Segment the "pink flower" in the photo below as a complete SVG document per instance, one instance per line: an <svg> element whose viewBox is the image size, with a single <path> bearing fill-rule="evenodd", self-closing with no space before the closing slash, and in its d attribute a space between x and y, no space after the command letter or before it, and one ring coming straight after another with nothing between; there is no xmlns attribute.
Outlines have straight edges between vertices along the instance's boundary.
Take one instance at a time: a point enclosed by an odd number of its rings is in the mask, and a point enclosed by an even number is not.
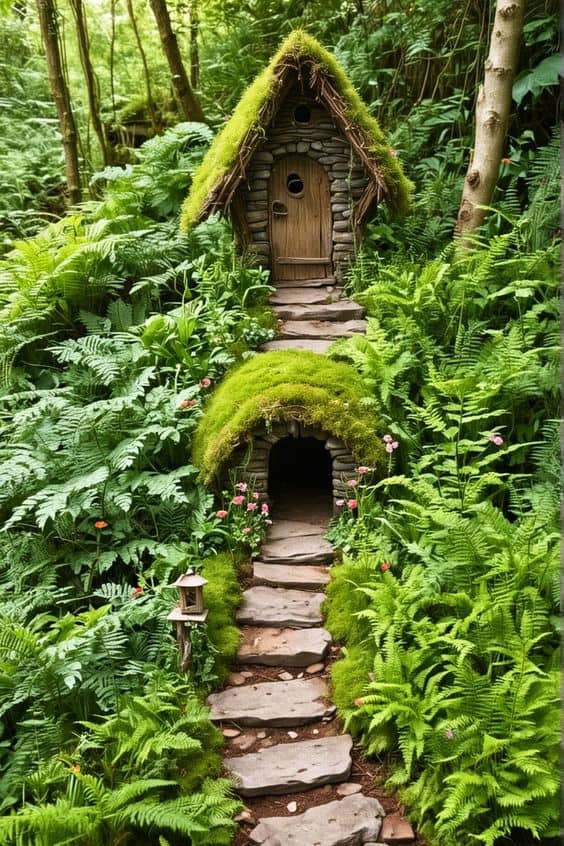
<svg viewBox="0 0 564 846"><path fill-rule="evenodd" d="M242 492L246 492L248 487L247 483L243 482L240 482L235 485L235 488Z"/></svg>
<svg viewBox="0 0 564 846"><path fill-rule="evenodd" d="M251 512L256 510L257 506L256 503L252 502L249 502L246 508L247 512Z"/></svg>
<svg viewBox="0 0 564 846"><path fill-rule="evenodd" d="M232 498L231 502L235 505L241 505L244 503L245 497L241 495L237 495Z"/></svg>
<svg viewBox="0 0 564 846"><path fill-rule="evenodd" d="M499 433L493 433L489 435L489 440L495 444L496 446L500 446L505 442Z"/></svg>
<svg viewBox="0 0 564 846"><path fill-rule="evenodd" d="M272 525L273 523L274 522L270 519L266 519L265 522L266 525Z"/></svg>
<svg viewBox="0 0 564 846"><path fill-rule="evenodd" d="M247 535L251 533L251 529L250 527L246 527L242 529L243 534Z"/></svg>
<svg viewBox="0 0 564 846"><path fill-rule="evenodd" d="M261 506L261 512L264 514L268 515L269 513L269 506L267 503L263 503Z"/></svg>
<svg viewBox="0 0 564 846"><path fill-rule="evenodd" d="M399 447L399 442L390 440L391 441L386 441L386 445L385 446L386 452L390 453L390 454Z"/></svg>
<svg viewBox="0 0 564 846"><path fill-rule="evenodd" d="M391 443L386 443L385 449L386 451L387 452L391 454L394 451Z"/></svg>
<svg viewBox="0 0 564 846"><path fill-rule="evenodd" d="M386 443L390 443L394 440L393 439L392 435L388 434L387 434L383 436L382 440Z"/></svg>
<svg viewBox="0 0 564 846"><path fill-rule="evenodd" d="M184 400L179 403L178 408L182 409L186 409L187 408L192 407L197 404L197 400L193 399L189 400Z"/></svg>
<svg viewBox="0 0 564 846"><path fill-rule="evenodd" d="M356 472L360 475L364 475L370 471L370 467L360 465L357 469L356 467Z"/></svg>
<svg viewBox="0 0 564 846"><path fill-rule="evenodd" d="M134 599L138 597L143 591L143 588L139 586L133 591L131 598Z"/></svg>
<svg viewBox="0 0 564 846"><path fill-rule="evenodd" d="M357 480L353 479L351 479L347 481L347 487L355 489L354 488L358 485Z"/></svg>
<svg viewBox="0 0 564 846"><path fill-rule="evenodd" d="M384 562L380 565L380 569L383 571L386 571L390 569L392 565L391 564L390 562Z"/></svg>
<svg viewBox="0 0 564 846"><path fill-rule="evenodd" d="M338 507L343 507L345 504L345 500L343 499L338 499L337 501L336 499L335 505Z"/></svg>
<svg viewBox="0 0 564 846"><path fill-rule="evenodd" d="M223 519L226 517L227 517L228 513L226 510L218 510L216 513L216 517Z"/></svg>
<svg viewBox="0 0 564 846"><path fill-rule="evenodd" d="M255 491L251 493L251 495L254 500L258 500L260 496L260 493Z"/></svg>
<svg viewBox="0 0 564 846"><path fill-rule="evenodd" d="M202 388L203 387L208 387L211 385L211 381L212 380L207 377L205 377L198 383L198 387Z"/></svg>
<svg viewBox="0 0 564 846"><path fill-rule="evenodd" d="M354 701L354 705L358 706L362 706L364 703L364 699L362 698L356 698Z"/></svg>
<svg viewBox="0 0 564 846"><path fill-rule="evenodd" d="M448 729L445 733L445 737L450 740L452 740L454 737L454 732L452 729Z"/></svg>
<svg viewBox="0 0 564 846"><path fill-rule="evenodd" d="M501 157L501 162L503 165L507 165L511 164L511 158L503 157L502 159Z"/></svg>
<svg viewBox="0 0 564 846"><path fill-rule="evenodd" d="M347 502L347 506L351 509L356 509L358 504L356 499L349 499Z"/></svg>

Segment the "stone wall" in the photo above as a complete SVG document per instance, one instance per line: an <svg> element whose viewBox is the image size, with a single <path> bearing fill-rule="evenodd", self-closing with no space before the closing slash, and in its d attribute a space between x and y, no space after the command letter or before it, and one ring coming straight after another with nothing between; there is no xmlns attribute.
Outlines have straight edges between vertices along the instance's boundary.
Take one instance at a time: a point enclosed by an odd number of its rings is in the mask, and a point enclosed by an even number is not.
<svg viewBox="0 0 564 846"><path fill-rule="evenodd" d="M263 427L254 432L250 446L244 454L240 453L235 455L231 468L234 472L238 481L244 481L253 485L268 499L269 465L270 451L273 445L283 438L290 437L314 438L323 442L331 457L333 486L332 493L335 512L337 509L335 501L350 497L351 491L346 486L346 481L355 476L354 471L356 464L349 450L342 441L333 437L329 433L307 427L297 421L290 421L273 425L268 431Z"/></svg>
<svg viewBox="0 0 564 846"><path fill-rule="evenodd" d="M342 135L326 110L294 89L289 95L268 131L267 137L253 158L247 174L247 181L239 190L239 198L245 210L248 247L270 268L271 257L269 239L269 181L274 163L278 158L294 153L305 155L319 162L327 172L330 183L332 222L332 252L333 272L337 279L341 279L345 265L354 254L356 234L351 227L352 211L368 184L369 178L363 166L354 153L346 138ZM299 104L305 104L310 109L310 119L306 124L295 121L294 112Z"/></svg>

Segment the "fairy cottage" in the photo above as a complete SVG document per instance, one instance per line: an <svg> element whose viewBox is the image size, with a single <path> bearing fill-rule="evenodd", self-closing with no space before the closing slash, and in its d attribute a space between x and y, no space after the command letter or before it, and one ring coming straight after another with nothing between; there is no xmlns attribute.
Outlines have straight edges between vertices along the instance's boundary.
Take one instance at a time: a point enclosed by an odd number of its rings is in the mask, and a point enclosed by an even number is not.
<svg viewBox="0 0 564 846"><path fill-rule="evenodd" d="M242 250L256 255L262 265L270 268L272 281L341 279L345 264L354 256L363 226L382 201L401 213L408 206L410 185L377 125L336 60L315 39L298 30L289 36L267 67L246 90L231 118L216 138L198 170L183 210L183 226L188 229L217 211L231 216Z"/></svg>

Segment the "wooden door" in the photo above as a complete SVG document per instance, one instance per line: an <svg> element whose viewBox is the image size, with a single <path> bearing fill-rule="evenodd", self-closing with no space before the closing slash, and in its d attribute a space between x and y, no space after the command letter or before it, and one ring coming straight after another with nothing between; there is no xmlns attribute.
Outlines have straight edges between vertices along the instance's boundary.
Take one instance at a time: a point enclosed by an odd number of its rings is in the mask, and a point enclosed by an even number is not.
<svg viewBox="0 0 564 846"><path fill-rule="evenodd" d="M305 156L289 155L275 162L271 175L269 203L270 215L270 233L272 256L272 281L326 278L332 274L331 254L332 226L329 179L325 170L318 162Z"/></svg>

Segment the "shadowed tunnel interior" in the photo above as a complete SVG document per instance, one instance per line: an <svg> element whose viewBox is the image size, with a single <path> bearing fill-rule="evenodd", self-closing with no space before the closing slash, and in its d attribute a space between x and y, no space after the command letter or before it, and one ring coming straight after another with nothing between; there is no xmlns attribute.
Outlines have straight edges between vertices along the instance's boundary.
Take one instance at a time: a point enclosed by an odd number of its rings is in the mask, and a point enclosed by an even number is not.
<svg viewBox="0 0 564 846"><path fill-rule="evenodd" d="M285 437L274 444L270 452L268 494L279 517L290 511L299 511L302 504L308 503L309 509L316 503L322 511L332 509L332 457L322 441L308 437L303 438Z"/></svg>

